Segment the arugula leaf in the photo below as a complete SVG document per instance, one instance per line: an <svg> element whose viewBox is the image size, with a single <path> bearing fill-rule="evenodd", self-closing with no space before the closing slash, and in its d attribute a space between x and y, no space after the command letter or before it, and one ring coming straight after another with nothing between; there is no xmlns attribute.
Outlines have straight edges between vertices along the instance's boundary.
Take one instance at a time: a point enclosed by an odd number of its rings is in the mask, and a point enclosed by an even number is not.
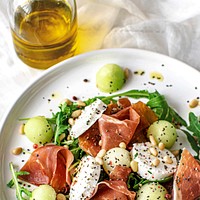
<svg viewBox="0 0 200 200"><path fill-rule="evenodd" d="M72 105L67 105L67 103L64 103L59 106L60 111L59 111L55 114L52 115L54 116L50 119L47 120L50 122L50 123L55 125L55 131L54 140L54 144L59 145L60 145L60 141L59 136L63 133L68 133L70 126L68 122L69 117L70 118L73 111L77 110L77 104L75 103L70 104Z"/></svg>
<svg viewBox="0 0 200 200"><path fill-rule="evenodd" d="M67 145L69 150L71 151L74 156L74 162L79 162L81 159L86 153L79 147L79 143L78 138L75 139L73 138L70 140L62 142L62 145Z"/></svg>
<svg viewBox="0 0 200 200"><path fill-rule="evenodd" d="M193 132L193 136L196 136L199 144L200 144L200 122L197 116L195 116L195 114L191 112L189 114L189 123L190 123L188 127L186 128L190 131Z"/></svg>
<svg viewBox="0 0 200 200"><path fill-rule="evenodd" d="M27 200L23 197L23 193L29 197L31 197L32 193L32 192L23 187L19 185L17 177L20 175L26 175L30 173L23 171L16 172L14 169L13 163L11 163L13 162L9 163L10 170L12 174L12 178L13 177L11 181L8 181L10 182L6 185L11 188L11 187L15 186L16 190L16 196L18 200Z"/></svg>
<svg viewBox="0 0 200 200"><path fill-rule="evenodd" d="M151 181L143 178L141 177L137 174L132 172L133 173L130 173L127 181L127 185L128 189L135 191L139 190L140 187L145 184L151 182L155 182L164 183L169 181L172 180L173 176L168 177L164 178L165 179Z"/></svg>

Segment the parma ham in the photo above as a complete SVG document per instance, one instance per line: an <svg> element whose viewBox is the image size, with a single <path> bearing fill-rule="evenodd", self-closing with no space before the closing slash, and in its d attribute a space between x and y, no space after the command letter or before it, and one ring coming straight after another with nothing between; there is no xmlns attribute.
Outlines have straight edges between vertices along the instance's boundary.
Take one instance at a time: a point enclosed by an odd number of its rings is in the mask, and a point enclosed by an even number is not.
<svg viewBox="0 0 200 200"><path fill-rule="evenodd" d="M114 200L112 199L119 200L134 200L136 195L136 193L132 191L129 191L125 182L121 180L115 181L117 180L112 181L108 181L107 180L103 181L98 184L94 193L90 199L93 200Z"/></svg>
<svg viewBox="0 0 200 200"><path fill-rule="evenodd" d="M198 161L192 156L188 150L184 149L181 155L181 158L178 166L177 171L174 178L173 189L173 196L175 200L196 200L199 196L200 198L200 165Z"/></svg>
<svg viewBox="0 0 200 200"><path fill-rule="evenodd" d="M103 114L101 118L99 120L99 129L101 136L102 144L102 148L106 150L119 146L120 143L123 142L127 145L130 141L133 136L138 125L140 120L140 116L130 107L128 107L111 116L110 116Z"/></svg>
<svg viewBox="0 0 200 200"><path fill-rule="evenodd" d="M25 175L18 177L21 179L25 181L35 185L48 184L52 186L56 191L57 192L66 192L67 190L67 186L71 184L71 179L68 170L69 167L73 161L73 155L67 148L59 146L53 145L48 145L37 148L33 153L32 153L28 160L25 164L21 169L21 171L26 171L30 173L29 175Z"/></svg>

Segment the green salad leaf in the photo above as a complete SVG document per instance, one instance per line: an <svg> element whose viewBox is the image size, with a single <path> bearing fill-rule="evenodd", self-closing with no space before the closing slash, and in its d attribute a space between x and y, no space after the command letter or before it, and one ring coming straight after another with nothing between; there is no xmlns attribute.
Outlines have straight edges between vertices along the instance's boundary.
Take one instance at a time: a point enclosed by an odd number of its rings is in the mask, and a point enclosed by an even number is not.
<svg viewBox="0 0 200 200"><path fill-rule="evenodd" d="M18 176L23 175L27 175L30 173L23 171L15 171L14 168L12 161L11 163L9 163L10 170L12 174L12 178L7 185L8 187L12 188L14 185L16 189L16 196L18 200L26 200L23 196L24 193L27 197L31 197L32 193L33 192L31 192L25 188L21 186L20 185L18 182Z"/></svg>
<svg viewBox="0 0 200 200"><path fill-rule="evenodd" d="M168 177L164 178L165 179L151 181L143 178L141 177L136 173L131 172L128 177L127 184L128 189L134 191L140 190L139 189L140 187L145 184L151 182L155 182L164 183L169 181L172 180L173 176Z"/></svg>

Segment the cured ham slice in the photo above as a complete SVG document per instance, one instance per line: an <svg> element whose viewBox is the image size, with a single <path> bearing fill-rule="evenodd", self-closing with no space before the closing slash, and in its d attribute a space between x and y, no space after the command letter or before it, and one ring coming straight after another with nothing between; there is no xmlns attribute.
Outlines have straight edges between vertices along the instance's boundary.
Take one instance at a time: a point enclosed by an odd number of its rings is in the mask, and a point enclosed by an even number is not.
<svg viewBox="0 0 200 200"><path fill-rule="evenodd" d="M136 195L135 192L129 191L125 182L120 180L116 181L109 181L105 180L105 181L100 182L96 188L96 189L93 195L90 199L93 200L114 200L112 199L121 200L134 200Z"/></svg>
<svg viewBox="0 0 200 200"><path fill-rule="evenodd" d="M56 191L57 192L66 192L67 190L67 185L71 185L71 179L68 170L69 166L72 164L73 160L73 155L67 148L59 146L53 145L47 145L38 148L32 153L28 160L25 164L21 169L21 171L26 171L30 173L29 175L25 175L18 177L21 179L25 181L35 185L48 184L52 186Z"/></svg>
<svg viewBox="0 0 200 200"><path fill-rule="evenodd" d="M118 166L115 166L114 170L109 174L110 180L121 180L125 182L128 180L128 177L132 170L130 168L122 166L116 165Z"/></svg>
<svg viewBox="0 0 200 200"><path fill-rule="evenodd" d="M98 122L94 122L96 123L90 127L85 133L80 136L79 135L78 141L79 139L79 144L80 148L86 152L94 157L95 157L100 150L102 148L99 146L99 142L101 138L98 126Z"/></svg>
<svg viewBox="0 0 200 200"><path fill-rule="evenodd" d="M194 200L200 197L200 165L198 161L192 156L188 150L184 149L181 155L181 158L178 166L177 171L174 178L173 189L173 195L174 199L183 200Z"/></svg>
<svg viewBox="0 0 200 200"><path fill-rule="evenodd" d="M94 157L95 157L100 150L102 148L108 150L115 147L119 146L120 142L124 142L127 144L129 143L139 123L140 119L139 115L129 106L117 112L116 114L111 115L107 115L103 114L99 120L83 134L78 138L79 140L79 144L80 148L84 150L86 152ZM124 100L124 101L120 103L127 105L128 106L129 104L128 102ZM99 141L101 140L102 142L102 146L99 146Z"/></svg>
<svg viewBox="0 0 200 200"><path fill-rule="evenodd" d="M158 118L154 112L144 103L140 101L139 101L136 103L132 104L132 108L139 114L140 118L140 122L134 135L133 134L133 139L132 137L130 145L131 147L133 143L139 143L148 141L146 137L146 129L154 122L158 120Z"/></svg>
<svg viewBox="0 0 200 200"><path fill-rule="evenodd" d="M108 150L115 147L119 146L120 143L123 142L126 144L128 144L133 136L137 127L139 123L140 119L139 115L130 107L124 109L120 111L114 115L110 116L103 114L101 118L99 120L99 130L101 135L102 145L102 149Z"/></svg>

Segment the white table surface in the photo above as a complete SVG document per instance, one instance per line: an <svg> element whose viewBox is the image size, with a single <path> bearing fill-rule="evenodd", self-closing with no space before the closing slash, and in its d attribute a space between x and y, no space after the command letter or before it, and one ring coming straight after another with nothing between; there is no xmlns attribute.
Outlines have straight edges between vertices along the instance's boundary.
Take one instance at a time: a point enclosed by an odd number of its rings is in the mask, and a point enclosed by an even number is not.
<svg viewBox="0 0 200 200"><path fill-rule="evenodd" d="M144 49L164 54L182 61L186 63L200 71L200 1L192 0L184 0L180 1L168 0L163 1L157 0L92 0L77 0L78 14L79 30L85 37L88 44L86 48L79 47L78 52L79 54L101 48L109 48L124 47ZM42 70L32 69L19 60L14 51L6 13L6 2L9 0L1 0L0 5L0 81L0 121L10 107L26 87L45 71Z"/></svg>

